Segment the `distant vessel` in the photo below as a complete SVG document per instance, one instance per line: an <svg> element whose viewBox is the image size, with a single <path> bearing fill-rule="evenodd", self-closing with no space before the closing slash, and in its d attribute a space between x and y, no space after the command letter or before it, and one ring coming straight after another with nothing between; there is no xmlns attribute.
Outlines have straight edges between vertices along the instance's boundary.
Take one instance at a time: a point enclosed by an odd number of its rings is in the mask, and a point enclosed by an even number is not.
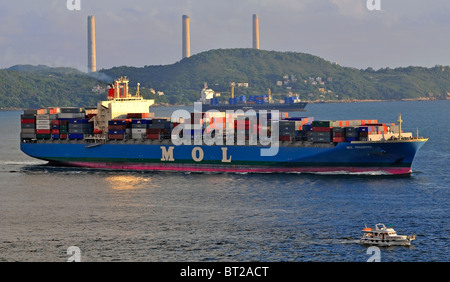
<svg viewBox="0 0 450 282"><path fill-rule="evenodd" d="M367 228L367 227L362 230L363 234L362 238L360 239L360 243L363 244L373 245L380 246L411 246L411 241L415 240L415 235L408 236L402 235L398 235L395 230L391 227L387 227L381 223L375 224L375 228Z"/></svg>
<svg viewBox="0 0 450 282"><path fill-rule="evenodd" d="M284 103L277 103L273 101L270 89L269 88L268 95L255 95L247 97L245 96L241 96L235 97L234 92L234 87L232 87L232 97L228 99L228 103L221 103L218 97L215 97L215 92L205 84L204 88L201 93L201 98L202 106L205 111L212 110L217 110L222 111L243 109L241 110L277 110L286 112L289 111L304 111L307 104L306 102L302 102L297 96L288 96L284 98Z"/></svg>

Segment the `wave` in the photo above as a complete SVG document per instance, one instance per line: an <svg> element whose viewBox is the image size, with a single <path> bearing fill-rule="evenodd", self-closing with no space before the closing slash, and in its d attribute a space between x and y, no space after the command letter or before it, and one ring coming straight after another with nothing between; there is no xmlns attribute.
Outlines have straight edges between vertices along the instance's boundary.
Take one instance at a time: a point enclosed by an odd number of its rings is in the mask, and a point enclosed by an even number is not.
<svg viewBox="0 0 450 282"><path fill-rule="evenodd" d="M0 165L39 165L46 164L46 162L40 161L0 161Z"/></svg>

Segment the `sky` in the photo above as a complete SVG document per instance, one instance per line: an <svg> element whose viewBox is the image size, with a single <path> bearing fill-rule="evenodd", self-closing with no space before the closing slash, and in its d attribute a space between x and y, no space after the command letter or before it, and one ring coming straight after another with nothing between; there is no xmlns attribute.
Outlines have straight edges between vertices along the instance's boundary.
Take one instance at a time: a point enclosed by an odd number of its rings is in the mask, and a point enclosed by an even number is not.
<svg viewBox="0 0 450 282"><path fill-rule="evenodd" d="M96 22L97 70L126 65L137 67L174 64L182 59L182 15L189 15L191 32L191 56L211 49L252 48L252 15L258 14L260 29L260 50L308 53L343 66L364 69L370 67L374 69L414 66L432 67L436 65L450 65L450 1L446 0L221 0L76 0L70 1L75 7L80 3L80 10L68 9L66 0L19 0L9 1L3 0L0 16L0 68L7 68L17 64L46 65L53 67L72 67L87 72L87 15L94 15ZM367 1L372 7L379 3L380 10L368 8Z"/></svg>

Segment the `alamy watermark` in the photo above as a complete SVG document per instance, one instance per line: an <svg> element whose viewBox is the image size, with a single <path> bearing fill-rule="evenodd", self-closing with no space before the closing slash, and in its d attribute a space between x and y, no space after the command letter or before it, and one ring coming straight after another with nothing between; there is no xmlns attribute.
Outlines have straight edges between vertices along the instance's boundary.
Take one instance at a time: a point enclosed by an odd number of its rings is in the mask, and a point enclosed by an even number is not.
<svg viewBox="0 0 450 282"><path fill-rule="evenodd" d="M371 255L367 261L368 262L381 262L381 251L378 247L374 246L372 246L368 248L366 253L369 255Z"/></svg>
<svg viewBox="0 0 450 282"><path fill-rule="evenodd" d="M202 109L202 103L196 102L194 105L194 110L193 115L186 110L177 110L172 113L171 120L180 120L181 122L172 130L171 135L172 144L176 146L185 145L206 145L210 146L217 145L221 146L224 145L232 146L230 145L245 146L247 142L250 145L259 145L265 148L260 148L260 156L274 156L278 154L279 148L279 110L273 110L269 112L261 109L258 113L254 110L248 110L244 112L243 110L229 110L225 111L225 117L221 116L217 121L205 122L208 116L215 117L219 117L220 112L217 110L209 110L204 113ZM200 152L196 152L196 159L200 158Z"/></svg>
<svg viewBox="0 0 450 282"><path fill-rule="evenodd" d="M371 11L377 10L377 11L381 10L381 0L367 0L366 5L367 9Z"/></svg>
<svg viewBox="0 0 450 282"><path fill-rule="evenodd" d="M67 0L66 5L66 6L69 11L73 11L75 10L80 11L81 9L81 0Z"/></svg>
<svg viewBox="0 0 450 282"><path fill-rule="evenodd" d="M68 262L81 262L81 252L80 248L79 248L75 246L70 246L67 250L67 255L71 255L70 256L67 261Z"/></svg>

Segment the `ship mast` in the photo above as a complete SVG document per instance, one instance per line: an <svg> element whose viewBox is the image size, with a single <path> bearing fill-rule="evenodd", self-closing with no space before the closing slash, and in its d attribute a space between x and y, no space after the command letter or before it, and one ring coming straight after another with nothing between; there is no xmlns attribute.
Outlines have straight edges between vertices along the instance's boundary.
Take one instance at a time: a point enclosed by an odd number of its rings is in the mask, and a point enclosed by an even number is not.
<svg viewBox="0 0 450 282"><path fill-rule="evenodd" d="M400 141L402 137L401 134L402 130L401 126L403 121L401 118L401 114L399 114L398 119L398 121L397 121L399 125L399 137Z"/></svg>

